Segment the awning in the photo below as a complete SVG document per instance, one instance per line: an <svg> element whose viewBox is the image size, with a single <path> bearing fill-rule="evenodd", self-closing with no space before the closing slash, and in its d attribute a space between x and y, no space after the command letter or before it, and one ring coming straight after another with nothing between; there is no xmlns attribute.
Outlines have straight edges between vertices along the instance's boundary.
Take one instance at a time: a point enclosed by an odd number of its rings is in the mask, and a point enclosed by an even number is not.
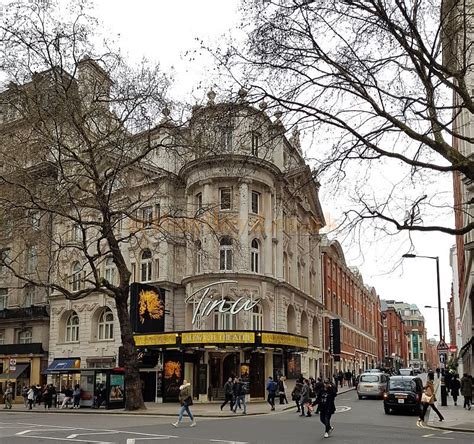
<svg viewBox="0 0 474 444"><path fill-rule="evenodd" d="M8 373L4 373L0 374L0 381L16 380L16 379L22 375L29 366L28 362L27 364L17 364L16 367L15 371L10 372Z"/></svg>
<svg viewBox="0 0 474 444"><path fill-rule="evenodd" d="M80 359L76 358L70 358L68 359L54 359L50 365L44 372L44 374L61 373L80 369Z"/></svg>
<svg viewBox="0 0 474 444"><path fill-rule="evenodd" d="M459 357L463 358L462 357L468 352L470 346L474 346L474 337L470 337L472 338L460 349L459 353Z"/></svg>

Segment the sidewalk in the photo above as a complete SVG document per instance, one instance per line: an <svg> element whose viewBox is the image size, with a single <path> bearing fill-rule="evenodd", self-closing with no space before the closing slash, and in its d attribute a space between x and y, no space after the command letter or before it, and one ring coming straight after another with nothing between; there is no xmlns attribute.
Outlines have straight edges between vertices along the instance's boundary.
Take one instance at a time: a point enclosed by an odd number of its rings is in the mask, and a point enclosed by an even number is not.
<svg viewBox="0 0 474 444"><path fill-rule="evenodd" d="M454 402L451 396L447 396L447 406L441 406L440 388L438 383L436 394L436 398L438 399L437 406L439 410L445 419L443 422L439 422L437 414L430 409L429 419L426 424L431 427L446 430L469 432L474 433L474 408L469 411L463 408L463 396L458 397L457 406L454 406Z"/></svg>
<svg viewBox="0 0 474 444"><path fill-rule="evenodd" d="M45 410L42 406L29 410L20 405L14 406L14 410L10 410L7 412L19 412L24 413L26 412L52 414L93 414L108 415L112 414L163 416L176 416L179 409L179 403L164 403L160 404L154 403L146 403L146 410L132 411L132 412L119 409L113 410L82 408L78 410L70 409L57 409ZM220 407L221 401L217 402L199 403L194 403L191 409L194 416L199 417L234 417L242 415L242 410L237 410L237 414L232 412L228 403L221 412ZM254 401L247 404L247 415L260 415L272 413L269 404L263 401ZM280 405L277 397L275 407L275 413L296 408L295 403L290 400L288 404ZM355 389L345 387L339 390L338 394L342 394Z"/></svg>

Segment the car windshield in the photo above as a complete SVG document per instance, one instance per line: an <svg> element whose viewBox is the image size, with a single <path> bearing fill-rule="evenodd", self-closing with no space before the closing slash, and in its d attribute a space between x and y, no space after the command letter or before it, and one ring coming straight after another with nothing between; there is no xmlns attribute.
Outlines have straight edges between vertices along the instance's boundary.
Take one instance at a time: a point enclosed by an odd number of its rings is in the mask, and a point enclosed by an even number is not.
<svg viewBox="0 0 474 444"><path fill-rule="evenodd" d="M395 379L397 380L390 380L389 383L389 390L414 391L416 387L414 382L410 380L399 380Z"/></svg>
<svg viewBox="0 0 474 444"><path fill-rule="evenodd" d="M411 369L400 369L400 371L399 371L401 375L406 376L410 376L412 371Z"/></svg>
<svg viewBox="0 0 474 444"><path fill-rule="evenodd" d="M360 379L360 382L378 382L379 380L379 376L375 375L362 375Z"/></svg>

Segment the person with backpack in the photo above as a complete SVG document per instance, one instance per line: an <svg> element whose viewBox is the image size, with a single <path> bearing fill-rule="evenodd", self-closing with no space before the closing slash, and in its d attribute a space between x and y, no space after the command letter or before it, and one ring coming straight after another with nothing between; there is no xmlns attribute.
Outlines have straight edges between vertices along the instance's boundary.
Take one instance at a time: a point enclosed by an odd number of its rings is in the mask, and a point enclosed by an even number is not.
<svg viewBox="0 0 474 444"><path fill-rule="evenodd" d="M271 376L268 379L267 386L266 388L268 393L267 400L271 407L271 410L274 411L275 409L275 402L276 392L278 387L276 382L275 382Z"/></svg>
<svg viewBox="0 0 474 444"><path fill-rule="evenodd" d="M237 409L238 408L242 408L241 406L243 406L243 413L245 415L247 414L246 409L245 392L245 388L241 378L235 378L235 381L233 386L234 396L234 403L233 412L236 413Z"/></svg>

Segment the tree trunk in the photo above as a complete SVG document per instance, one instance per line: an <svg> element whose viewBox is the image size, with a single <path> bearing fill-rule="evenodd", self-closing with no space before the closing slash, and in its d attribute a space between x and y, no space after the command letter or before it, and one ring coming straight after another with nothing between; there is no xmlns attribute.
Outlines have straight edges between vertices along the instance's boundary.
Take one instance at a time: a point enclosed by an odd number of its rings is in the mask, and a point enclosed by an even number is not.
<svg viewBox="0 0 474 444"><path fill-rule="evenodd" d="M142 386L139 373L138 360L138 356L133 336L131 322L129 313L128 312L127 294L116 297L116 308L121 330L121 337L123 348L123 354L125 374L125 410L137 410L146 408L143 400L142 391Z"/></svg>

